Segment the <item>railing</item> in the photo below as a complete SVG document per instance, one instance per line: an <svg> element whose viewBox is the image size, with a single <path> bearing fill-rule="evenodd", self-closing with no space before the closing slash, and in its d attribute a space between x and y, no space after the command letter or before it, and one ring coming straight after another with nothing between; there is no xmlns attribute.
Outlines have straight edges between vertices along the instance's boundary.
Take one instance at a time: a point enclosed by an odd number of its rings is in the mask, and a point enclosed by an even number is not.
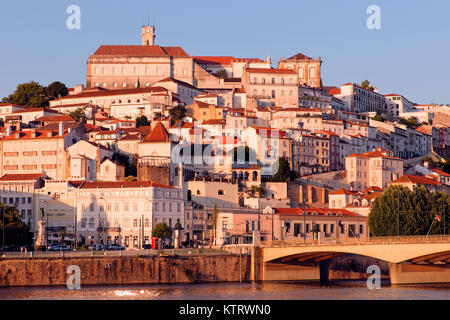
<svg viewBox="0 0 450 320"><path fill-rule="evenodd" d="M323 238L319 240L314 240L311 238L304 239L302 238L290 240L285 240L267 241L261 242L261 245L265 247L284 247L301 246L334 245L338 246L345 245L367 245L390 244L416 244L439 243L450 243L450 235L437 235L435 236L402 236L380 237L358 238L351 237L338 239Z"/></svg>
<svg viewBox="0 0 450 320"><path fill-rule="evenodd" d="M95 257L146 257L169 256L179 256L202 255L207 255L230 254L230 252L216 248L218 249L200 248L187 248L185 249L175 249L153 250L139 250L135 249L125 250L115 250L111 251L107 250L103 251L64 251L44 252L40 251L30 252L6 252L0 255L0 259L28 259L32 258L36 259L43 258L72 258Z"/></svg>

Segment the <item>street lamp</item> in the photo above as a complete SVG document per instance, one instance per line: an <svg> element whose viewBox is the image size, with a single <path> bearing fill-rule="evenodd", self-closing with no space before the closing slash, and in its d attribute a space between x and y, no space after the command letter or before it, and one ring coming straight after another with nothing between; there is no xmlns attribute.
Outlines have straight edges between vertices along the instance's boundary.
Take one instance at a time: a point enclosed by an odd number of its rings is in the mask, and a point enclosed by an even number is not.
<svg viewBox="0 0 450 320"><path fill-rule="evenodd" d="M142 235L141 244L141 248L143 248L144 242L145 233L144 224L144 213L142 213ZM152 215L152 225L151 223L152 228L152 230L154 225L153 220L153 208L151 209ZM153 200L152 200L145 198L144 199L149 202L150 202L153 207Z"/></svg>

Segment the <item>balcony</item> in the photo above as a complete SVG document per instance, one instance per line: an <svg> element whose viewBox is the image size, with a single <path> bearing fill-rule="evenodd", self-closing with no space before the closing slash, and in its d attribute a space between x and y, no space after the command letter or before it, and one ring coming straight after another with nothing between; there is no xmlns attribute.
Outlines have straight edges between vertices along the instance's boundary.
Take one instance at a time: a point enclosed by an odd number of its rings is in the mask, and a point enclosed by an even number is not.
<svg viewBox="0 0 450 320"><path fill-rule="evenodd" d="M104 227L97 227L97 231L100 232L121 232L121 227L110 227L106 226Z"/></svg>

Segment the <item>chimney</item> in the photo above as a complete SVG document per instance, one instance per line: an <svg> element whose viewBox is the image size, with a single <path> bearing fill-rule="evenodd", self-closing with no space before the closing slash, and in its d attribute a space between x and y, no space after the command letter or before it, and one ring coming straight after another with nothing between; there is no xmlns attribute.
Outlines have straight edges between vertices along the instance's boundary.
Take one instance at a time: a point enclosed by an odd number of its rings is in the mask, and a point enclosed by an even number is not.
<svg viewBox="0 0 450 320"><path fill-rule="evenodd" d="M64 134L64 126L63 122L60 122L59 125L59 136L65 135Z"/></svg>

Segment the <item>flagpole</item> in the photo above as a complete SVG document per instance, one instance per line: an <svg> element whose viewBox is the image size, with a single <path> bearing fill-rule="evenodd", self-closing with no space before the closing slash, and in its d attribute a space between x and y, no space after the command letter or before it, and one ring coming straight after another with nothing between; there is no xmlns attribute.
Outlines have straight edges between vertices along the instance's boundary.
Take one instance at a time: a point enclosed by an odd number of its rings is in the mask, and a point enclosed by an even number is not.
<svg viewBox="0 0 450 320"><path fill-rule="evenodd" d="M426 240L428 236L434 223L435 219L436 218L434 218L430 227L427 234L426 238Z"/></svg>

